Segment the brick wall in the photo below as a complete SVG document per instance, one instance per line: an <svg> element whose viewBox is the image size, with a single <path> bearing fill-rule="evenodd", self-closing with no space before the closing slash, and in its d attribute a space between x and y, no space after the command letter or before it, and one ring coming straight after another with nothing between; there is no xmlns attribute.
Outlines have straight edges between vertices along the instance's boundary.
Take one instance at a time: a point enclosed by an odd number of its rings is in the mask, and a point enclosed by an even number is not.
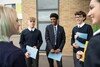
<svg viewBox="0 0 100 67"><path fill-rule="evenodd" d="M23 18L22 23L22 27L23 29L27 27L27 18L32 17L30 16L36 17L36 0L22 0L22 14Z"/></svg>
<svg viewBox="0 0 100 67"><path fill-rule="evenodd" d="M89 1L90 0L59 0L59 9L60 23L64 28L66 32L66 45L65 45L63 53L66 54L73 54L71 53L72 51L72 47L70 45L71 33L73 26L77 25L76 24L74 16L74 13L79 10L82 10L86 12L87 14L89 7L88 9ZM22 27L23 29L28 26L26 24L27 19L29 16L33 16L36 17L36 0L22 0L22 10L23 16ZM86 21L89 22L89 20Z"/></svg>

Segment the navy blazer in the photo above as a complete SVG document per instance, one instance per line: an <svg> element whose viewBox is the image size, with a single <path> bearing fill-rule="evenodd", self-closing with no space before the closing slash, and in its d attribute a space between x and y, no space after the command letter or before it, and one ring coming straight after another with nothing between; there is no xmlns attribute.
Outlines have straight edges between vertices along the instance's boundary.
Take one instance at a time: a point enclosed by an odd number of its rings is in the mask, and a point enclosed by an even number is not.
<svg viewBox="0 0 100 67"><path fill-rule="evenodd" d="M57 27L59 28L57 28L57 39L56 39L56 45L55 44L54 28L52 24L49 25L46 27L46 31L45 31L45 40L46 40L46 51L50 51L51 49L61 49L61 52L65 44L66 37L65 37L65 31L64 31L64 28L62 26L58 25ZM56 47L55 47L56 46Z"/></svg>
<svg viewBox="0 0 100 67"><path fill-rule="evenodd" d="M25 58L24 54L22 50L14 46L12 42L2 42L4 41L0 42L0 67L27 67L26 64Z"/></svg>
<svg viewBox="0 0 100 67"><path fill-rule="evenodd" d="M87 47L85 58L84 65L84 67L100 67L100 33L96 35L91 38Z"/></svg>

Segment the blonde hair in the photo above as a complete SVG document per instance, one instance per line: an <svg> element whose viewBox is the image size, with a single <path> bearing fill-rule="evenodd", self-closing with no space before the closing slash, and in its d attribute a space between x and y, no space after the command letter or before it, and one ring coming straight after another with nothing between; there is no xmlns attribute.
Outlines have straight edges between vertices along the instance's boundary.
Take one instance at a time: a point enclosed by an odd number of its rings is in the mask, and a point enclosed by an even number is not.
<svg viewBox="0 0 100 67"><path fill-rule="evenodd" d="M29 17L30 22L31 21L34 21L35 19L35 17Z"/></svg>
<svg viewBox="0 0 100 67"><path fill-rule="evenodd" d="M16 21L17 17L16 12L14 9L2 6L1 4L0 7L0 41L7 41L8 39L11 35L16 33L16 29L15 24L16 26Z"/></svg>

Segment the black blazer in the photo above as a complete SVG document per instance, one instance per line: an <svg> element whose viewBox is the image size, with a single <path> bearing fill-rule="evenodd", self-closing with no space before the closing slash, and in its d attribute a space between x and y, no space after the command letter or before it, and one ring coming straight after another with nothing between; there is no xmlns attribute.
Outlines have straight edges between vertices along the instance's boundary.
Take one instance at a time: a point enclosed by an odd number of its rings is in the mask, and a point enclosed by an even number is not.
<svg viewBox="0 0 100 67"><path fill-rule="evenodd" d="M87 47L85 58L84 65L84 67L100 67L100 33L96 35L91 38Z"/></svg>
<svg viewBox="0 0 100 67"><path fill-rule="evenodd" d="M57 30L57 34L56 47L55 44L55 40L54 36L55 38L54 33L54 28L52 24L51 24L47 26L46 29L45 33L46 45L46 51L50 51L52 49L59 49L57 48L61 49L61 52L65 44L66 37L65 36L65 32L63 27L59 25L56 27L58 27Z"/></svg>

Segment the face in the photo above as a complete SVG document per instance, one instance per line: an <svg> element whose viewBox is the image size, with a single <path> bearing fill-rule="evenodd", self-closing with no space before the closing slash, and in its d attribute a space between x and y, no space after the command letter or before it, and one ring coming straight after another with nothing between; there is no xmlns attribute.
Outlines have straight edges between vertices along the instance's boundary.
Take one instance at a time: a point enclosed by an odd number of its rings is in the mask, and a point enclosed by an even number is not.
<svg viewBox="0 0 100 67"><path fill-rule="evenodd" d="M100 3L98 2L96 1L98 0L91 0L90 5L90 9L88 13L88 16L91 17L93 25L94 24L98 24L99 23L100 25Z"/></svg>
<svg viewBox="0 0 100 67"><path fill-rule="evenodd" d="M13 29L11 29L13 33L14 34L18 34L19 32L19 26L20 26L18 18L16 18L15 22L13 22L14 25Z"/></svg>
<svg viewBox="0 0 100 67"><path fill-rule="evenodd" d="M19 26L20 26L18 18L16 20L16 26L15 26L18 33L19 31Z"/></svg>
<svg viewBox="0 0 100 67"><path fill-rule="evenodd" d="M34 28L35 24L35 20L28 20L28 25L30 28Z"/></svg>
<svg viewBox="0 0 100 67"><path fill-rule="evenodd" d="M52 17L50 18L53 25L57 25L58 23L58 19L54 18L56 17Z"/></svg>
<svg viewBox="0 0 100 67"><path fill-rule="evenodd" d="M75 17L77 24L79 24L83 23L83 21L85 18L81 15L75 15Z"/></svg>

